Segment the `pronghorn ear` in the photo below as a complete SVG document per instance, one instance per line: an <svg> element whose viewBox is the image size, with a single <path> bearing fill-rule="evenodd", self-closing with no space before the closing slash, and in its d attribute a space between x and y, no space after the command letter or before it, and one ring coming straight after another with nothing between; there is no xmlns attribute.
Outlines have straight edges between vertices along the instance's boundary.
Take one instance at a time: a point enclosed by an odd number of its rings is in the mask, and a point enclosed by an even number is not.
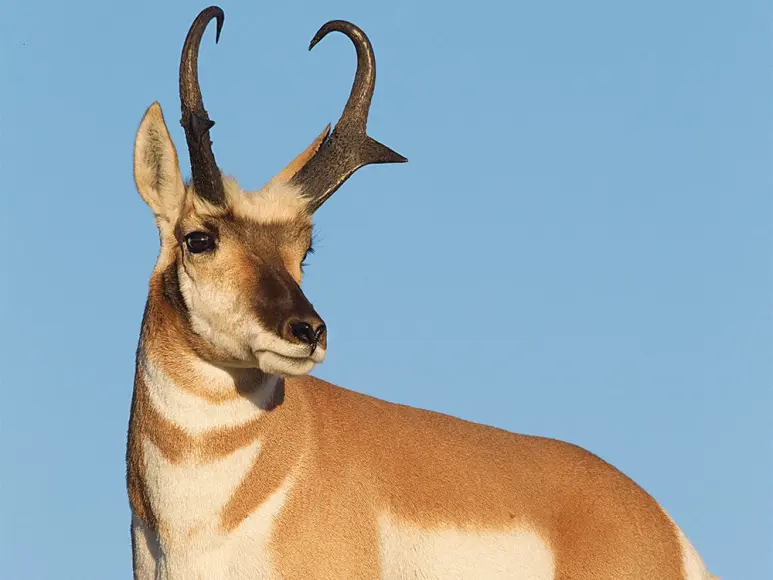
<svg viewBox="0 0 773 580"><path fill-rule="evenodd" d="M282 170L275 176L271 180L266 187L275 185L284 184L290 181L295 175L316 153L329 134L331 128L329 123L319 136L300 154L294 159Z"/></svg>
<svg viewBox="0 0 773 580"><path fill-rule="evenodd" d="M147 110L137 132L134 149L134 176L137 189L144 201L149 205L156 217L156 222L160 227L164 222L174 223L179 215L184 200L185 188L179 168L177 153L165 123L160 105L155 101Z"/></svg>

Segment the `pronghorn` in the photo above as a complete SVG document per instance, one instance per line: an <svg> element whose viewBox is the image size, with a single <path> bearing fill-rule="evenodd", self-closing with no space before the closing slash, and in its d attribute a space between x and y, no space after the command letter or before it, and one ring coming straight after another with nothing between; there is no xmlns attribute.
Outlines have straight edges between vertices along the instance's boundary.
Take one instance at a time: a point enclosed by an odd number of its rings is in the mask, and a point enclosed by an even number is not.
<svg viewBox="0 0 773 580"><path fill-rule="evenodd" d="M332 133L329 126L297 157L259 191L246 192L218 170L208 133L213 124L203 106L197 71L198 49L207 25L216 18L218 39L225 15L215 6L203 10L192 24L183 47L180 69L182 120L191 159L192 182L183 183L176 152L158 103L150 105L137 131L134 154L136 188L153 213L160 233L160 255L151 277L139 343L127 448L127 482L132 514L133 577L144 580L336 579L707 580L713 578L688 540L655 500L617 469L582 448L556 440L520 435L436 413L385 402L313 378L307 374L326 357L326 326L300 288L303 259L310 249L313 213L359 168L372 163L401 163L407 159L366 135L366 123L376 80L372 45L362 30L347 21L328 21L313 38L311 48L333 30L346 34L356 47L357 69L350 97Z"/></svg>

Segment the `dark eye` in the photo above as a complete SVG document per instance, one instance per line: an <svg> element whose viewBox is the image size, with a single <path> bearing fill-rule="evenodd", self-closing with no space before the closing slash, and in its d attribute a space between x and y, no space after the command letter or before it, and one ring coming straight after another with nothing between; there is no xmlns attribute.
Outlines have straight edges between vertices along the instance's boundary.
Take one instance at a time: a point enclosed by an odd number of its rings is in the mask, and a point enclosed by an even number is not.
<svg viewBox="0 0 773 580"><path fill-rule="evenodd" d="M301 265L303 267L307 265L307 260L309 255L314 253L314 249L311 245L309 247L304 255Z"/></svg>
<svg viewBox="0 0 773 580"><path fill-rule="evenodd" d="M195 254L213 250L215 246L215 241L213 236L205 232L197 231L185 236L186 244L190 252Z"/></svg>

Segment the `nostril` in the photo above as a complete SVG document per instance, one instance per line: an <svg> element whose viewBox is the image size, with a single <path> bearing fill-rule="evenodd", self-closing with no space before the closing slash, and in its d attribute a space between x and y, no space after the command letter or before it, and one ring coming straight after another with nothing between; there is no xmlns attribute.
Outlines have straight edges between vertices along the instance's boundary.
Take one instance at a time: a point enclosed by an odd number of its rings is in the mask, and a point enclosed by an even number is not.
<svg viewBox="0 0 773 580"><path fill-rule="evenodd" d="M315 333L315 342L318 343L322 338L326 331L326 326L324 323L320 324Z"/></svg>
<svg viewBox="0 0 773 580"><path fill-rule="evenodd" d="M317 339L316 339L314 331L310 324L302 321L293 323L290 325L290 329L293 336L299 340L308 344L314 344Z"/></svg>

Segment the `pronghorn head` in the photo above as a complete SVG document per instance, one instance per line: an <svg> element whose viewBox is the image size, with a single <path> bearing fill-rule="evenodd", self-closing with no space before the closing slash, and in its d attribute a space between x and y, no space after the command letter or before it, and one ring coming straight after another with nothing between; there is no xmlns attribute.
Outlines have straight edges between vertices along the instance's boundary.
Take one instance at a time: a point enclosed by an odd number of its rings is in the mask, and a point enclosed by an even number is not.
<svg viewBox="0 0 773 580"><path fill-rule="evenodd" d="M163 298L172 305L191 346L201 357L226 366L255 366L268 373L286 376L305 374L325 358L327 328L300 288L303 261L311 249L313 213L358 169L368 164L405 162L405 158L366 135L366 124L375 82L375 61L370 41L359 28L345 21L329 21L314 35L310 49L332 30L346 34L355 45L358 65L349 101L331 134L329 126L297 157L259 191L243 192L232 178L223 177L215 161L209 131L214 124L204 108L197 73L198 50L205 29L212 18L217 20L217 42L225 18L222 9L213 6L202 11L192 24L183 47L180 69L181 120L190 154L192 180L184 184L176 152L158 102L148 108L138 130L134 150L134 176L139 193L152 210L160 232L161 248L155 274L162 279Z"/></svg>

